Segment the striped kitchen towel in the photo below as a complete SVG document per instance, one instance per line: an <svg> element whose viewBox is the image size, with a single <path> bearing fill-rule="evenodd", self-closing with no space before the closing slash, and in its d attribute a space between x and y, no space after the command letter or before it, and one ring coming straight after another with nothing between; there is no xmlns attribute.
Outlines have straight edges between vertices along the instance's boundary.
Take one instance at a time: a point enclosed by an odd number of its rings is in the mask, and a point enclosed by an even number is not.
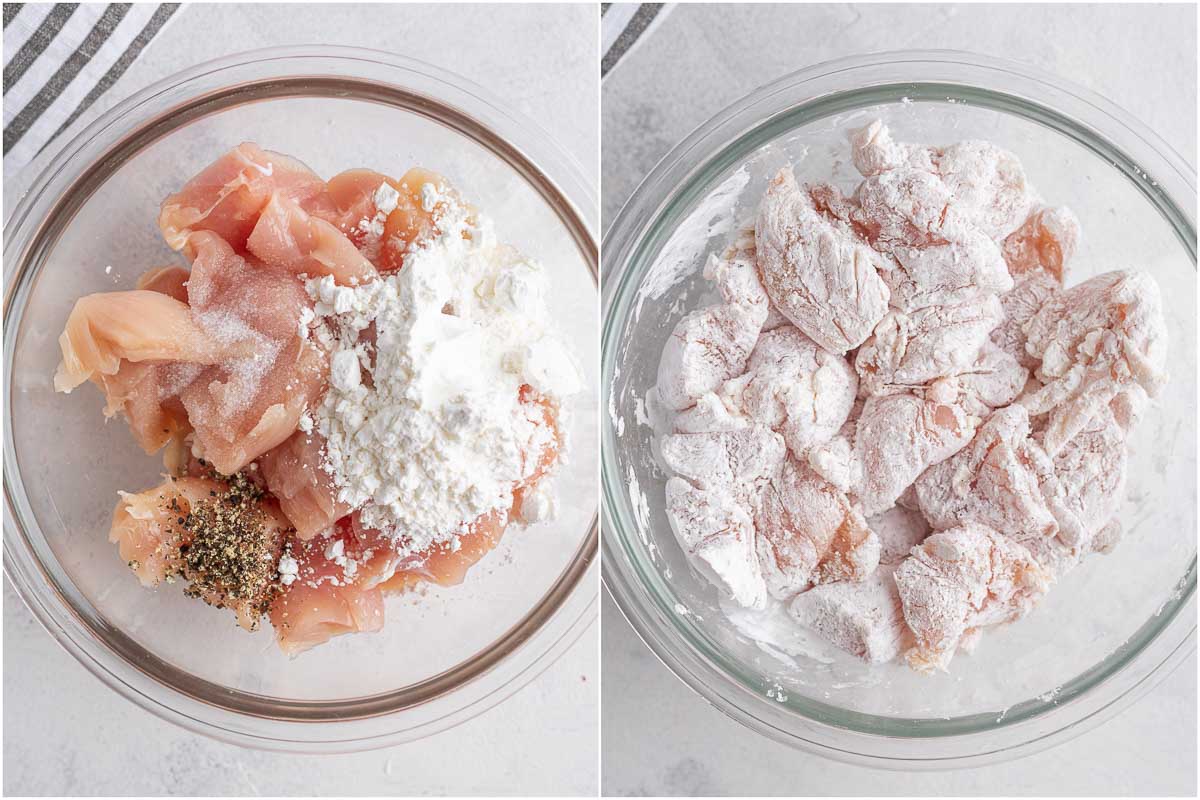
<svg viewBox="0 0 1200 800"><path fill-rule="evenodd" d="M636 45L644 41L667 16L674 4L652 3L601 3L601 79L608 75L621 59L630 53Z"/></svg>
<svg viewBox="0 0 1200 800"><path fill-rule="evenodd" d="M43 4L3 3L3 165L10 175L30 162L116 82L175 13L180 4L103 3Z"/></svg>

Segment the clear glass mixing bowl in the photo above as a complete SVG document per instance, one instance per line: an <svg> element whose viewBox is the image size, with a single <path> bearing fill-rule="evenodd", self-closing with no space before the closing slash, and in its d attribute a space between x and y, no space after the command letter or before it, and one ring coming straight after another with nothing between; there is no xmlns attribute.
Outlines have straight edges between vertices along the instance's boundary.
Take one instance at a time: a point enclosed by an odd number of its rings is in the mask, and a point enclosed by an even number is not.
<svg viewBox="0 0 1200 800"><path fill-rule="evenodd" d="M836 758L898 768L949 767L1013 757L1079 732L1116 712L1162 677L1195 647L1196 461L1196 195L1194 170L1152 132L1101 97L1024 66L962 53L928 52L875 55L821 64L767 85L714 117L672 150L638 188L611 227L603 244L602 387L608 418L602 428L603 572L605 583L640 636L679 677L719 709L762 734ZM988 632L974 654L957 658L949 673L925 678L897 665L870 668L846 656L827 663L763 649L732 626L718 605L718 592L689 567L663 513L665 476L654 457L644 398L654 384L662 344L681 315L703 303L711 289L698 273L708 253L722 249L735 225L751 218L770 176L790 162L801 180L834 179L854 185L845 133L875 117L884 118L900 141L942 144L969 138L985 138L1015 152L1047 202L1070 205L1082 222L1085 240L1071 267L1071 283L1110 269L1133 266L1150 271L1161 285L1171 342L1171 383L1132 437L1127 501L1119 514L1127 535L1111 555L1093 557L1059 583L1035 612L1017 624Z"/></svg>
<svg viewBox="0 0 1200 800"><path fill-rule="evenodd" d="M475 715L523 687L570 645L596 616L598 308L595 189L572 158L538 127L457 75L391 54L349 48L297 47L247 53L201 65L150 87L112 109L67 146L21 199L5 230L4 367L4 568L25 601L57 640L108 685L157 714L202 732L252 746L313 751L362 749L425 736ZM390 600L383 633L342 637L290 661L276 649L269 631L250 636L235 628L231 616L188 599L174 586L148 592L135 581L106 538L117 489L138 490L158 483L162 464L140 452L122 421L103 424L101 395L89 385L67 396L52 393L51 377L59 357L57 338L75 299L84 293L129 288L142 269L174 259L155 227L160 200L220 153L245 139L299 157L324 176L359 165L398 175L416 163L440 172L495 220L499 234L545 264L552 280L548 306L583 370L585 389L575 399L568 423L570 458L555 478L561 509L558 521L511 532L459 587L427 590Z"/></svg>

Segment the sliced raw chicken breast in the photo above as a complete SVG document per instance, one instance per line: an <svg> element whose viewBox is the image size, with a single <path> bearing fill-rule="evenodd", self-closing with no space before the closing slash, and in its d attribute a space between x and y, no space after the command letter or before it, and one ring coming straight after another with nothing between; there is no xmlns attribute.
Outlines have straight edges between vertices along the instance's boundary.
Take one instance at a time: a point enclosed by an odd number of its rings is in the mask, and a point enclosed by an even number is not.
<svg viewBox="0 0 1200 800"><path fill-rule="evenodd" d="M227 491L225 483L200 477L169 478L161 485L137 494L122 493L114 515L109 537L144 586L152 587L176 575L182 575L185 580L193 580L183 553L185 548L196 546L195 534L184 527L183 520L199 505ZM209 587L196 591L196 595L211 605L235 611L240 626L250 631L258 629L264 595L250 597L234 596L219 588ZM264 498L255 505L261 516L268 551L263 555L273 564L278 560L288 526L273 499ZM273 589L273 576L260 587L267 597Z"/></svg>
<svg viewBox="0 0 1200 800"><path fill-rule="evenodd" d="M347 517L335 526L331 534L306 541L292 540L289 553L297 562L296 578L270 609L270 619L276 630L277 643L284 652L295 655L339 635L380 630L384 622L383 592L377 585L383 576L380 571L394 569L395 554L376 532L362 531Z"/></svg>
<svg viewBox="0 0 1200 800"><path fill-rule="evenodd" d="M274 272L235 253L228 244L212 233L200 232L189 238L196 255L187 289L195 317L217 339L248 339L256 344L251 356L226 361L209 368L182 392L182 399L203 456L222 474L233 474L251 461L285 441L297 428L300 415L320 398L327 370L326 355L299 333L301 310L311 307L311 300L296 277Z"/></svg>
<svg viewBox="0 0 1200 800"><path fill-rule="evenodd" d="M144 586L151 587L158 585L169 575L177 573L181 565L179 549L184 532L177 520L188 513L192 504L210 496L210 492L219 491L224 487L218 482L194 476L166 480L162 485L137 493L120 492L121 498L114 512L109 540L117 545L121 558L127 563ZM172 500L178 504L178 512L172 508Z"/></svg>
<svg viewBox="0 0 1200 800"><path fill-rule="evenodd" d="M318 433L297 431L285 442L266 453L259 460L259 466L269 488L278 500L284 512L294 525L298 539L307 540L331 529L335 522L349 514L353 508L337 500L337 491L331 476L320 467L324 440Z"/></svg>
<svg viewBox="0 0 1200 800"><path fill-rule="evenodd" d="M190 275L187 269L174 265L167 265L159 267L152 268L140 276L136 284L136 289L153 291L165 294L183 303L188 303L187 288L187 282Z"/></svg>
<svg viewBox="0 0 1200 800"><path fill-rule="evenodd" d="M87 295L76 302L59 341L63 358L54 378L56 391L67 392L96 375L114 375L123 361L137 362L166 360L211 365L233 356L241 356L251 352L248 341L234 337L218 338L196 322L186 304L158 291L136 290Z"/></svg>
<svg viewBox="0 0 1200 800"><path fill-rule="evenodd" d="M363 247L369 235L370 224L379 211L374 199L380 186L385 183L394 186L396 182L387 176L369 169L352 169L340 173L329 180L324 192L304 202L303 206L308 213L321 218L333 225L352 240L356 246Z"/></svg>
<svg viewBox="0 0 1200 800"><path fill-rule="evenodd" d="M165 240L172 249L182 251L189 259L193 257L189 237L193 232L205 230L214 232L238 250L243 250L263 208L275 191L299 202L323 192L325 182L300 161L284 155L263 150L251 143L243 143L219 158L190 180L179 192L168 197L162 204L158 222Z"/></svg>
<svg viewBox="0 0 1200 800"><path fill-rule="evenodd" d="M313 278L331 274L340 285L353 285L368 282L378 275L374 266L338 228L320 217L311 215L296 202L280 191L271 195L246 242L247 250L272 268L296 275L303 274Z"/></svg>
<svg viewBox="0 0 1200 800"><path fill-rule="evenodd" d="M439 235L437 220L445 208L445 201L437 201L436 194L452 194L453 190L443 176L421 168L412 168L397 181L391 183L399 195L395 208L389 213L384 227L378 259L379 268L384 271L399 270L403 265L405 256L413 243L423 241ZM436 188L435 196L427 199L423 197L423 187L428 184Z"/></svg>

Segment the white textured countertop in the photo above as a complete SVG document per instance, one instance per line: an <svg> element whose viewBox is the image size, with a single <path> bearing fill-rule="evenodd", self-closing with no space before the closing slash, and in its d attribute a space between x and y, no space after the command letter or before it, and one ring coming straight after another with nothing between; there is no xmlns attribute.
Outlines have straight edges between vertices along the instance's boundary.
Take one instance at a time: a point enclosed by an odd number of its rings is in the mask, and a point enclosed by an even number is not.
<svg viewBox="0 0 1200 800"><path fill-rule="evenodd" d="M42 631L10 586L4 590L4 794L9 795L540 795L596 795L598 644L595 624L559 661L512 698L472 721L421 742L357 755L320 757L289 756L244 750L186 732L133 706L93 678ZM551 7L194 5L185 7L113 88L79 123L86 124L105 108L141 87L197 62L248 49L279 45L312 43L356 45L404 53L470 77L539 122L592 172L598 148L597 40L596 11L592 6ZM30 179L24 174L6 177L6 200L13 202L18 185Z"/></svg>
<svg viewBox="0 0 1200 800"><path fill-rule="evenodd" d="M1145 121L1194 165L1196 158L1196 11L1194 6L837 6L680 6L610 73L603 87L604 219L611 220L640 180L670 147L711 115L759 85L796 69L832 58L884 50L942 48L963 49L1030 62L1096 90ZM670 673L637 638L607 595L603 607L602 789L605 795L1194 795L1196 791L1196 654L1137 704L1100 727L1047 752L1001 766L941 773L903 774L844 765L775 744L747 730L702 701Z"/></svg>

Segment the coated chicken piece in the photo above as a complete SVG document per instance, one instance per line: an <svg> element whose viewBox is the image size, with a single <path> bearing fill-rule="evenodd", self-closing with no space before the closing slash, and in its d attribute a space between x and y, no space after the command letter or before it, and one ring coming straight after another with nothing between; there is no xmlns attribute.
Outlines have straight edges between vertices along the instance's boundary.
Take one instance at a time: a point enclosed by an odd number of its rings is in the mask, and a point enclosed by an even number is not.
<svg viewBox="0 0 1200 800"><path fill-rule="evenodd" d="M1009 273L1016 278L1037 270L1043 270L1062 284L1065 278L1066 267L1078 249L1081 232L1079 221L1067 207L1043 207L1034 210L1017 230L1008 235L1003 244L1003 254Z"/></svg>
<svg viewBox="0 0 1200 800"><path fill-rule="evenodd" d="M1048 577L1023 546L985 526L966 524L930 536L897 567L894 576L906 622L915 637L915 645L904 655L910 666L921 672L944 671L966 637L985 627L1011 622L1027 614L1048 588Z"/></svg>
<svg viewBox="0 0 1200 800"><path fill-rule="evenodd" d="M691 563L713 583L724 590L736 603L749 608L764 608L767 601L767 590L756 553L756 535L753 521L748 510L725 489L707 490L696 488L682 478L673 477L666 483L666 510L673 532Z"/></svg>
<svg viewBox="0 0 1200 800"><path fill-rule="evenodd" d="M898 142L894 140L888 127L881 120L875 119L867 125L850 131L850 139L852 162L861 175L869 177L905 166L932 172L934 169L932 160L935 152L932 148Z"/></svg>
<svg viewBox="0 0 1200 800"><path fill-rule="evenodd" d="M1055 277L1044 270L1039 269L1024 273L1013 288L1000 297L1004 318L1003 322L990 333L991 342L1014 358L1020 365L1028 369L1034 369L1040 365L1040 358L1030 353L1026 348L1027 338L1024 325L1063 288Z"/></svg>
<svg viewBox="0 0 1200 800"><path fill-rule="evenodd" d="M1027 412L1018 403L993 412L968 447L954 457L923 474L915 484L920 509L935 530L945 530L968 521L989 526L1026 547L1050 577L1057 578L1075 566L1086 551L1089 532L1075 510L1053 461L1031 436L1032 429Z"/></svg>
<svg viewBox="0 0 1200 800"><path fill-rule="evenodd" d="M779 477L764 489L755 522L758 533L758 554L769 593L778 599L786 599L816 584L842 580L861 581L878 566L880 549L878 539L868 526L860 510L841 492L818 476L808 465L789 457Z"/></svg>
<svg viewBox="0 0 1200 800"><path fill-rule="evenodd" d="M742 374L768 314L769 305L754 265L753 243L743 237L720 258L710 258L704 275L716 283L725 301L690 313L679 321L664 346L659 365L657 386L659 397L668 409L678 411L690 408L703 396L720 388L724 382Z"/></svg>
<svg viewBox="0 0 1200 800"><path fill-rule="evenodd" d="M1025 220L1036 201L1036 195L1029 185L1019 160L1011 153L990 142L979 140L966 140L941 149L934 161L936 172L948 189L952 206L968 223L994 240L1004 239Z"/></svg>
<svg viewBox="0 0 1200 800"><path fill-rule="evenodd" d="M891 305L899 310L910 312L931 306L963 303L985 296L1009 291L1014 285L999 248L995 242L979 231L964 225L955 230L943 225L940 233L949 240L920 247L899 244L892 249L895 267L881 274L891 293Z"/></svg>
<svg viewBox="0 0 1200 800"><path fill-rule="evenodd" d="M1098 409L1110 403L1119 393L1135 383L1153 398L1167 381L1166 364L1167 333L1157 284L1147 273L1131 270L1108 272L1053 295L1024 326L1027 353L1042 361L1035 376L1045 385L1021 400L1033 416L1062 406L1053 436L1047 436L1042 444L1051 456L1091 419Z"/></svg>
<svg viewBox="0 0 1200 800"><path fill-rule="evenodd" d="M898 504L889 509L868 519L868 525L880 540L881 549L880 558L880 565L895 565L908 556L913 547L921 543L931 531L931 527L919 510L910 509Z"/></svg>
<svg viewBox="0 0 1200 800"><path fill-rule="evenodd" d="M974 416L985 418L991 410L1007 406L1019 397L1029 382L1029 370L1024 367L1010 354L989 341L984 343L978 356L967 371L955 376L954 381L958 386L964 398L966 410Z"/></svg>
<svg viewBox="0 0 1200 800"><path fill-rule="evenodd" d="M876 327L872 336L859 348L854 363L860 379L860 393L867 396L893 391L897 388L915 388L940 378L953 376L971 370L991 332L1004 318L999 299L994 295L985 295L977 300L951 306L941 305L931 306L909 313L890 311Z"/></svg>
<svg viewBox="0 0 1200 800"><path fill-rule="evenodd" d="M1054 473L1062 487L1065 505L1075 515L1087 536L1088 544L1113 520L1125 496L1127 456L1125 442L1125 432L1110 409L1102 409L1058 451L1053 460Z"/></svg>
<svg viewBox="0 0 1200 800"><path fill-rule="evenodd" d="M788 612L796 622L815 631L832 644L866 662L875 664L889 662L913 645L913 638L904 619L900 598L893 576L895 566L881 566L862 582L842 582L819 585L795 597L789 605Z"/></svg>
<svg viewBox="0 0 1200 800"><path fill-rule="evenodd" d="M829 440L844 424L852 408L858 387L858 379L846 359L823 349L793 326L787 325L762 334L748 361L746 377L738 381L740 389L735 400L743 415L782 434L792 454L799 459L813 446Z"/></svg>
<svg viewBox="0 0 1200 800"><path fill-rule="evenodd" d="M867 516L880 513L894 505L904 490L924 472L960 451L974 436L980 420L964 411L962 398L944 382L937 382L920 396L906 392L867 398L855 434L855 456L860 465L862 480L856 492Z"/></svg>
<svg viewBox="0 0 1200 800"><path fill-rule="evenodd" d="M774 307L817 344L837 355L861 345L887 310L889 291L877 271L884 266L880 257L843 222L819 212L808 192L801 189L791 171L784 169L772 181L760 207L755 229L758 262L762 283Z"/></svg>
<svg viewBox="0 0 1200 800"><path fill-rule="evenodd" d="M731 431L665 435L660 439L660 450L664 461L671 470L703 489L724 489L740 494L750 493L769 482L779 473L786 455L786 445L780 435L763 426L756 425Z"/></svg>

